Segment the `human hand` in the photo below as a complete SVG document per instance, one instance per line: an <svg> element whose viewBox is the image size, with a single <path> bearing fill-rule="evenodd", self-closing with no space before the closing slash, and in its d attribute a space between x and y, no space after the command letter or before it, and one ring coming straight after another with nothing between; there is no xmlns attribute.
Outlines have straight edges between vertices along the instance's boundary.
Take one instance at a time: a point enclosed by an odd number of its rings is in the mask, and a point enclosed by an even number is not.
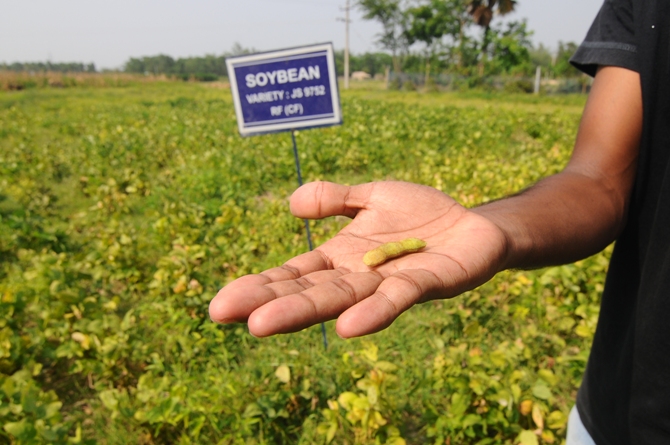
<svg viewBox="0 0 670 445"><path fill-rule="evenodd" d="M401 182L374 182L350 187L326 182L314 182L302 186L291 196L291 211L296 217L314 219L338 215L354 218L352 222L333 238L314 250L291 259L283 265L258 274L241 277L224 287L211 302L209 310L212 320L222 323L247 322L251 333L259 337L298 331L315 324L337 318L337 334L345 338L370 334L386 328L402 313L415 304L435 299L451 298L484 283L500 270L504 262L507 245L503 232L486 218L464 208L447 195L431 187ZM397 241L410 237L419 238L427 241L427 247L419 252L396 258L374 268L367 267L362 260L364 253L386 242Z"/></svg>

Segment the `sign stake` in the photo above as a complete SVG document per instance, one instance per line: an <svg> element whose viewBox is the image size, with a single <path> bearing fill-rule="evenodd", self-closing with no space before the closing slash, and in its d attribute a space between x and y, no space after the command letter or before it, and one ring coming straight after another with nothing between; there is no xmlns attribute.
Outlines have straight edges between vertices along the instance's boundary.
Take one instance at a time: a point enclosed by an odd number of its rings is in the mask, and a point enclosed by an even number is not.
<svg viewBox="0 0 670 445"><path fill-rule="evenodd" d="M248 136L285 131L291 132L295 162L299 186L303 185L295 132L304 129L338 125L342 125L342 117L334 55L332 42L306 46L226 58L226 64L240 136ZM307 238L310 252L314 249L308 220L304 219ZM321 323L324 348L328 347L325 324Z"/></svg>
<svg viewBox="0 0 670 445"><path fill-rule="evenodd" d="M293 146L293 151L299 187L303 185L303 183L299 158L296 140L295 135L295 130L291 130L291 135ZM309 219L303 219L305 226L309 249L311 252L313 249L313 244L311 236L311 232L309 226ZM327 336L325 326L325 325L322 321L321 328L324 347L326 350L328 346Z"/></svg>

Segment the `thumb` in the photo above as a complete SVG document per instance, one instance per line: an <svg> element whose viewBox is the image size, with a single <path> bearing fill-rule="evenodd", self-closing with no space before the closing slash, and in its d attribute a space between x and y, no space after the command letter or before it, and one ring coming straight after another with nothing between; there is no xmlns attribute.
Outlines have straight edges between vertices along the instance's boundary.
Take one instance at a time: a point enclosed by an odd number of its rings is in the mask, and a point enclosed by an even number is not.
<svg viewBox="0 0 670 445"><path fill-rule="evenodd" d="M290 210L293 215L300 218L317 219L339 215L346 216L351 218L355 217L359 210L366 206L373 186L372 183L353 186L349 186L328 182L317 181L303 185L294 192L290 200Z"/></svg>

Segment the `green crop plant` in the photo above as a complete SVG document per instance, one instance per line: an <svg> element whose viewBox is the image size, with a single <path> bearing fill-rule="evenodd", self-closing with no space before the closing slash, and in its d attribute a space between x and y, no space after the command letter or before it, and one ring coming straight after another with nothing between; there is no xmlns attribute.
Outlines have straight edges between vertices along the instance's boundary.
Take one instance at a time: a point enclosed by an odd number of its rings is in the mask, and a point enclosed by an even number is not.
<svg viewBox="0 0 670 445"><path fill-rule="evenodd" d="M598 303L609 251L572 265L529 272L505 272L483 286L454 300L430 302L413 308L383 332L362 340L340 340L327 322L329 348L324 350L319 329L260 340L249 335L244 325L216 325L208 319L207 305L220 287L236 277L270 268L308 249L303 222L289 215L288 198L297 184L290 137L286 134L239 138L229 91L195 84L158 82L115 88L35 89L0 93L0 422L0 443L225 444L334 443L441 443L462 444L561 443L567 416L581 378L598 314ZM567 163L584 99L473 94L415 94L360 90L343 93L344 126L296 133L305 180L329 180L352 184L383 179L406 180L436 187L468 207L515 192L544 176L558 171ZM316 246L326 241L348 222L344 217L309 223Z"/></svg>

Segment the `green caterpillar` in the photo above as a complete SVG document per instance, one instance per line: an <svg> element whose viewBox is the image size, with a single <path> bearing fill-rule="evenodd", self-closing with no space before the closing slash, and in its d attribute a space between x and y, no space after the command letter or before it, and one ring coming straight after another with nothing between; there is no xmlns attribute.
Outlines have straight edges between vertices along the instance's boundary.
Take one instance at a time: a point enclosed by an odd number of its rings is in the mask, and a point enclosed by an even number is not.
<svg viewBox="0 0 670 445"><path fill-rule="evenodd" d="M391 259L410 253L416 252L426 247L427 243L421 239L413 238L408 238L398 242L391 242L383 244L376 248L367 252L363 258L363 262L368 266L372 267L377 266Z"/></svg>

